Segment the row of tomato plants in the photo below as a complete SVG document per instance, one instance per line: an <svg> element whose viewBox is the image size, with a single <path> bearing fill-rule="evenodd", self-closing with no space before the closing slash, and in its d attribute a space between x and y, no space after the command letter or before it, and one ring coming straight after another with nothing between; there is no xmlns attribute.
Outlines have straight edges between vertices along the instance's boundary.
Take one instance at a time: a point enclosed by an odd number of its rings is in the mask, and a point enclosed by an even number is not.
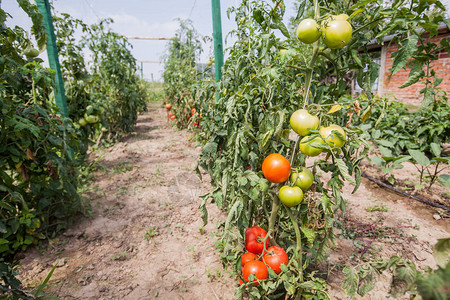
<svg viewBox="0 0 450 300"><path fill-rule="evenodd" d="M125 38L111 31L105 26L112 21L106 20L94 25L88 26L66 14L53 17L69 114L66 118L54 102L54 72L42 66L43 61L40 57L46 46L47 36L42 22L43 18L34 4L28 1L17 1L33 22L32 33L36 40L32 40L29 33L17 26L11 28L6 25L11 15L0 8L0 39L2 56L0 60L0 100L1 104L0 119L1 132L0 161L0 251L1 291L7 294L20 291L20 286L5 263L13 258L16 252L24 250L31 245L38 245L42 240L54 236L69 225L77 214L88 212L89 204L82 192L86 183L82 176L87 167L87 150L89 145L102 142L111 144L117 137L132 131L139 112L145 109L146 89L136 75L136 62L126 44ZM85 61L83 51L91 50L93 64L90 69ZM73 36L78 29L84 33L82 40L77 42Z"/></svg>
<svg viewBox="0 0 450 300"><path fill-rule="evenodd" d="M395 1L388 8L380 1L297 1L298 14L287 27L284 23L285 1L243 1L239 6L231 8L228 13L235 16L238 29L233 32L239 39L229 50L221 81L217 84L210 80L186 81L175 73L173 63L184 56L170 48L169 60L172 64L165 86L167 90L180 91L175 98L169 94L171 113L178 126L189 126L195 121L187 117L192 106L201 118L202 126L199 135L204 142L198 166L210 173L213 190L202 197L201 209L204 222L208 219L206 201L211 200L228 213L227 220L220 225L218 247L221 251L224 265L234 271L244 283L235 292L240 299L245 291L251 298L276 298L283 295L294 298L328 299L324 277L317 275L320 264L327 258L327 252L334 242L333 225L337 211L346 212L346 203L341 193L346 181L353 184L356 192L361 180L360 162L368 156L370 135L382 118L374 119L371 113L376 111L381 99L371 93L371 88L378 75L379 65L373 61L370 49L374 42L382 43L387 35L394 35L393 41L402 45L394 55L394 73L412 61L421 67L434 59L430 56L424 61L422 45L429 45L420 29L436 36L439 23L445 21L443 4L438 1L433 4L425 1ZM422 79L431 82L424 91L426 102L436 103L442 100L435 91L440 80L415 71L411 73L406 86ZM268 265L266 257L275 255L269 246L281 247L289 259L280 265L281 273L276 267L264 269ZM348 292L363 295L372 289L375 278L367 274L355 289L345 286ZM256 229L262 234L253 234L262 249L253 255L245 253L249 242L247 232ZM350 86L353 79L365 90L359 96L352 95ZM411 288L410 279L398 277L394 279L405 282L405 287ZM261 258L264 263L252 262L246 269L248 255L254 262ZM298 182L301 173L306 179ZM291 129L299 134L293 137Z"/></svg>

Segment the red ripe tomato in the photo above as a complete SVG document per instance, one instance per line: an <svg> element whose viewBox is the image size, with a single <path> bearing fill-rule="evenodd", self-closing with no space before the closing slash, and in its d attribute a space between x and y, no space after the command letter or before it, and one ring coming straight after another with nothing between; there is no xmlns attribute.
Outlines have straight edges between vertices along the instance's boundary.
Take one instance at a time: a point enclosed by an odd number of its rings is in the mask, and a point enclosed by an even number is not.
<svg viewBox="0 0 450 300"><path fill-rule="evenodd" d="M280 154L276 153L271 153L273 154L268 155L263 162L262 166L262 170L265 178L274 183L281 183L285 181L289 178L290 172L290 166L291 168L289 161L285 157Z"/></svg>
<svg viewBox="0 0 450 300"><path fill-rule="evenodd" d="M196 110L195 108L192 108L191 111L192 114L194 114Z"/></svg>
<svg viewBox="0 0 450 300"><path fill-rule="evenodd" d="M261 280L267 279L268 277L268 271L266 266L263 262L256 260L246 263L243 269L243 277L246 282L250 281L249 280L249 276L253 273L256 277L257 278L253 280L253 286L258 286L259 284L256 279Z"/></svg>
<svg viewBox="0 0 450 300"><path fill-rule="evenodd" d="M172 119L175 119L175 115L173 115L169 117Z"/></svg>
<svg viewBox="0 0 450 300"><path fill-rule="evenodd" d="M247 252L245 253L241 256L242 266L243 266L248 262L253 260L257 260L258 259L258 255L255 254L251 252Z"/></svg>
<svg viewBox="0 0 450 300"><path fill-rule="evenodd" d="M189 115L187 115L187 119L189 120L191 116Z"/></svg>
<svg viewBox="0 0 450 300"><path fill-rule="evenodd" d="M197 126L197 122L194 122L194 126Z"/></svg>
<svg viewBox="0 0 450 300"><path fill-rule="evenodd" d="M168 111L169 110L173 107L172 106L169 102L169 104L166 104L165 107Z"/></svg>
<svg viewBox="0 0 450 300"><path fill-rule="evenodd" d="M268 248L263 257L263 260L267 265L269 267L278 275L281 271L280 266L283 264L287 265L289 261L288 257L285 251L280 247L276 246L271 246L273 247Z"/></svg>
<svg viewBox="0 0 450 300"><path fill-rule="evenodd" d="M170 111L168 114L168 117L172 117L173 115L172 111L171 113Z"/></svg>
<svg viewBox="0 0 450 300"><path fill-rule="evenodd" d="M245 240L246 250L253 253L258 254L260 254L264 249L264 244L263 239L267 236L267 232L262 228L260 227L255 226L248 228L245 232ZM269 238L267 238L265 242L266 249L268 246L269 242Z"/></svg>

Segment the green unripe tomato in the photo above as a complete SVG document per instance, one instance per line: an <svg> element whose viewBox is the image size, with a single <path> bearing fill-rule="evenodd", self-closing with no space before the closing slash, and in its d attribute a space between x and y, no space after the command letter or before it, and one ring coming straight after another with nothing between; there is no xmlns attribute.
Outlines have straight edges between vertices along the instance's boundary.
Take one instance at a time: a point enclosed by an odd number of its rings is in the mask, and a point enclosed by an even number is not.
<svg viewBox="0 0 450 300"><path fill-rule="evenodd" d="M343 47L348 44L352 36L352 28L349 22L341 19L337 19L327 23L326 27L324 29L324 42L329 48L334 49L338 49Z"/></svg>
<svg viewBox="0 0 450 300"><path fill-rule="evenodd" d="M300 142L299 148L302 153L308 156L313 157L317 156L318 155L322 152L322 149L314 147L314 145L319 145L324 144L323 140L319 137L315 137L311 141L307 142L307 140L310 138L306 136L307 137L302 138Z"/></svg>
<svg viewBox="0 0 450 300"><path fill-rule="evenodd" d="M34 48L31 49L25 52L26 57L29 58L33 58L38 56L39 54L39 50L38 50Z"/></svg>
<svg viewBox="0 0 450 300"><path fill-rule="evenodd" d="M78 124L82 127L86 126L87 125L87 121L83 118L81 118L78 122Z"/></svg>
<svg viewBox="0 0 450 300"><path fill-rule="evenodd" d="M301 109L296 111L291 115L290 120L290 124L292 129L298 134L302 136L305 136L310 134L310 129L316 129L320 126L319 125L320 122L318 117L310 114L309 113L306 109Z"/></svg>
<svg viewBox="0 0 450 300"><path fill-rule="evenodd" d="M347 21L349 17L347 14L340 14L336 16L334 16L334 20L342 20Z"/></svg>
<svg viewBox="0 0 450 300"><path fill-rule="evenodd" d="M304 191L308 190L310 188L314 181L314 176L311 171L307 168L306 167L302 167L299 172L293 172L290 177L290 181L295 185L299 187Z"/></svg>
<svg viewBox="0 0 450 300"><path fill-rule="evenodd" d="M310 44L315 42L320 38L321 34L320 28L316 21L313 19L303 19L299 24L296 30L296 34L299 40L303 42L303 43Z"/></svg>
<svg viewBox="0 0 450 300"><path fill-rule="evenodd" d="M98 117L97 117L93 115L89 115L85 117L86 121L89 123L94 123L98 122Z"/></svg>
<svg viewBox="0 0 450 300"><path fill-rule="evenodd" d="M297 205L301 203L303 199L303 191L298 186L294 186L292 187L288 185L284 185L286 186L281 187L279 191L278 195L280 199L283 204L289 207L292 207Z"/></svg>
<svg viewBox="0 0 450 300"><path fill-rule="evenodd" d="M322 127L319 129L319 133L325 141L330 147L341 147L345 144L346 140L346 136L345 132L342 127L341 127L337 125L333 124L327 127ZM343 137L343 139L340 137L335 133L332 131L336 131L340 133Z"/></svg>

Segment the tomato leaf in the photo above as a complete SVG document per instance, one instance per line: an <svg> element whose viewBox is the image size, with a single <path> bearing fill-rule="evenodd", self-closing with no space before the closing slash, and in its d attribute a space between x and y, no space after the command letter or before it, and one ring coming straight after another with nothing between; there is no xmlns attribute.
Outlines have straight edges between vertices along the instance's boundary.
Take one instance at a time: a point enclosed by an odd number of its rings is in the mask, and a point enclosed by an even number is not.
<svg viewBox="0 0 450 300"><path fill-rule="evenodd" d="M375 287L375 285L378 273L377 272L369 263L368 265L364 265L359 268L358 276L359 275L358 289L357 291L359 295L363 297Z"/></svg>
<svg viewBox="0 0 450 300"><path fill-rule="evenodd" d="M329 111L328 110L327 114L331 114L338 111L342 108L342 106L338 104L334 105L333 105Z"/></svg>
<svg viewBox="0 0 450 300"><path fill-rule="evenodd" d="M425 76L425 72L423 69L423 63L419 61L415 60L411 67L411 68L410 72L408 76L408 80L400 86L400 88L404 88L412 85L418 82L421 78Z"/></svg>
<svg viewBox="0 0 450 300"><path fill-rule="evenodd" d="M316 236L316 232L313 230L309 228L305 227L301 227L301 230L306 238L307 238L309 244L312 245L313 245Z"/></svg>
<svg viewBox="0 0 450 300"><path fill-rule="evenodd" d="M356 185L356 183L354 179L349 175L348 168L345 162L340 158L336 158L336 162L338 166L340 172L344 179L348 180L351 183L355 185Z"/></svg>
<svg viewBox="0 0 450 300"><path fill-rule="evenodd" d="M391 55L393 56L395 55L392 68L391 71L391 75L389 76L392 76L404 67L405 67L408 61L413 55L417 50L418 35L411 35L405 40L401 42L400 41L401 46L402 47Z"/></svg>
<svg viewBox="0 0 450 300"><path fill-rule="evenodd" d="M203 221L203 223L205 226L208 222L208 212L206 208L206 205L207 201L211 194L210 193L206 194L199 197L203 200L202 201L199 207L199 208L201 211L201 217Z"/></svg>
<svg viewBox="0 0 450 300"><path fill-rule="evenodd" d="M354 188L352 192L352 194L356 192L359 187L361 183L361 170L359 166L356 166L354 169L355 179L355 183L356 183Z"/></svg>
<svg viewBox="0 0 450 300"><path fill-rule="evenodd" d="M442 239L438 239L438 241L433 248L433 255L437 263L441 268L445 268L449 260L450 250L450 238L444 238Z"/></svg>
<svg viewBox="0 0 450 300"><path fill-rule="evenodd" d="M357 290L359 282L359 277L355 269L351 267L347 266L343 269L344 276L345 275L343 283L343 286L345 293L352 297L354 296Z"/></svg>

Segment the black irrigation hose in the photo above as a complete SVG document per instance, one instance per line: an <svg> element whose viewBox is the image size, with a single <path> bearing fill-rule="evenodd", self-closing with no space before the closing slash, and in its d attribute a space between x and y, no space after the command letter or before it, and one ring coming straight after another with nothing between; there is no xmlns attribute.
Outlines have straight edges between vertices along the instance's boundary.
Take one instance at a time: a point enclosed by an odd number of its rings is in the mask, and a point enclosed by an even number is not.
<svg viewBox="0 0 450 300"><path fill-rule="evenodd" d="M416 200L429 205L450 211L450 207L437 203L433 202L417 196L407 193L383 182L368 175L364 172L362 172L361 175L362 176L378 184L379 185L389 189L409 198Z"/></svg>

